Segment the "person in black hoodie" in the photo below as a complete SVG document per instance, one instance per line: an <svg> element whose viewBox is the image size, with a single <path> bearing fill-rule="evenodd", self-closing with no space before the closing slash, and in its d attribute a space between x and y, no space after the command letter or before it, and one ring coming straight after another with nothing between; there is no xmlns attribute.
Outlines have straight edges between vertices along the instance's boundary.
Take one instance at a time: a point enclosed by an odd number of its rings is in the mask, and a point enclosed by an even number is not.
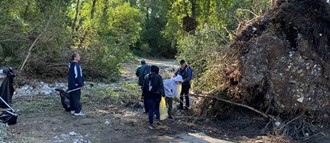
<svg viewBox="0 0 330 143"><path fill-rule="evenodd" d="M71 90L83 87L84 85L84 80L82 72L82 69L79 63L80 59L80 55L77 53L73 53L72 56L72 62L70 63L68 75L68 90ZM71 114L77 116L84 116L85 114L81 112L81 108L80 101L81 93L80 89L78 90L76 90L69 93L70 95L70 100Z"/></svg>
<svg viewBox="0 0 330 143"><path fill-rule="evenodd" d="M162 77L159 74L159 69L157 66L153 65L152 64L150 71L152 72L151 73L145 76L145 78L143 86L143 93L145 94L144 96L146 99L149 109L149 127L150 129L154 129L155 128L153 124L154 113L155 111L156 116L157 124L160 125L160 120L159 105L161 100L161 96L164 96L165 94Z"/></svg>

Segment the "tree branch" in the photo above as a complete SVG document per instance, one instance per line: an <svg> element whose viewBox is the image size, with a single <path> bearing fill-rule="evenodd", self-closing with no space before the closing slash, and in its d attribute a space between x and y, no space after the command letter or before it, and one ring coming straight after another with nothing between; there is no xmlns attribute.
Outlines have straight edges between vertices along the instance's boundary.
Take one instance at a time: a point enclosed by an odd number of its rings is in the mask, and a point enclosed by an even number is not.
<svg viewBox="0 0 330 143"><path fill-rule="evenodd" d="M243 9L239 8L239 9L236 10L239 11L244 11L248 12L252 14L256 17L258 17L258 15L253 12L252 11L247 9Z"/></svg>
<svg viewBox="0 0 330 143"><path fill-rule="evenodd" d="M246 108L255 112L261 115L266 118L270 118L274 120L276 120L275 118L270 115L268 115L252 107L242 104L234 102L218 97L210 95L203 95L193 94L189 94L189 95L197 97L210 98L211 98L227 103L238 106L245 108Z"/></svg>
<svg viewBox="0 0 330 143"><path fill-rule="evenodd" d="M21 66L20 71L21 72L23 70L26 63L31 54L32 49L35 45L39 39L44 33L47 29L53 16L54 16L55 8L54 8L50 17L49 18L49 19L44 29L43 30L34 41L30 47L28 51L28 54L25 59Z"/></svg>

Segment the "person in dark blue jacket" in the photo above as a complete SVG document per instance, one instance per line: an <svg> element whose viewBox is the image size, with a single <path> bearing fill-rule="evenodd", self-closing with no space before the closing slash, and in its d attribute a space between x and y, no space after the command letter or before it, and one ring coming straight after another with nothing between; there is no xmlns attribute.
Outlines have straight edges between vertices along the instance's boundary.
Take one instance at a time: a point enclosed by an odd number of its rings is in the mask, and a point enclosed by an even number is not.
<svg viewBox="0 0 330 143"><path fill-rule="evenodd" d="M175 76L180 75L181 75L183 79L182 88L180 95L180 100L183 101L184 97L186 102L186 106L187 107L183 108L183 102L180 102L180 104L179 108L181 109L188 110L189 108L189 91L191 87L191 82L193 75L193 71L191 67L186 64L185 60L181 60L180 63L180 67L175 74Z"/></svg>
<svg viewBox="0 0 330 143"><path fill-rule="evenodd" d="M80 59L80 55L78 53L74 53L73 55L72 53L72 62L70 63L68 75L68 90L71 90L83 87L84 85L84 80L82 72L82 69L79 63ZM80 90L76 90L69 93L70 95L70 100L71 114L77 116L84 116L84 113L81 112L81 103L80 105L81 90L79 89Z"/></svg>

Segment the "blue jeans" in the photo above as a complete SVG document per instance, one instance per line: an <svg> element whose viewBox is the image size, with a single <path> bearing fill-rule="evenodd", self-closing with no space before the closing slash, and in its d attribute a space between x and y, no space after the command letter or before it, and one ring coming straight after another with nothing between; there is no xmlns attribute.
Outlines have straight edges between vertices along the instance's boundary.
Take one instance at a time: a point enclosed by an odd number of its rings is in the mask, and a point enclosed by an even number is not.
<svg viewBox="0 0 330 143"><path fill-rule="evenodd" d="M159 106L161 100L162 99L155 96L153 96L157 98L153 98L147 97L147 101L149 109L149 124L152 125L153 125L153 121L154 113L155 111L156 116L156 120L159 120L160 119Z"/></svg>

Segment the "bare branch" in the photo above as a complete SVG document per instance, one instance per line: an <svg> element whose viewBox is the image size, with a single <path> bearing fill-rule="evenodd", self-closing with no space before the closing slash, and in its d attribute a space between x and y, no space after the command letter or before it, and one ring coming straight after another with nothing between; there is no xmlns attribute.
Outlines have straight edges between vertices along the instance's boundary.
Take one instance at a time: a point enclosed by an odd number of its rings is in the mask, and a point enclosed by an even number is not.
<svg viewBox="0 0 330 143"><path fill-rule="evenodd" d="M218 97L210 95L203 95L193 94L189 94L189 95L197 97L210 98L211 98L224 102L234 105L246 108L255 112L261 115L266 118L270 118L274 120L276 120L275 117L274 117L270 115L268 115L252 107L242 104L234 102Z"/></svg>
<svg viewBox="0 0 330 143"><path fill-rule="evenodd" d="M20 71L21 72L23 70L26 63L31 54L32 49L35 45L39 39L44 33L47 29L53 16L54 16L55 8L54 8L50 17L49 18L49 19L44 29L43 30L34 41L30 47L28 51L28 54L25 59L21 66Z"/></svg>
<svg viewBox="0 0 330 143"><path fill-rule="evenodd" d="M240 8L236 10L239 11L243 11L248 12L252 14L256 17L260 16L256 14L250 10L246 9L242 9Z"/></svg>

